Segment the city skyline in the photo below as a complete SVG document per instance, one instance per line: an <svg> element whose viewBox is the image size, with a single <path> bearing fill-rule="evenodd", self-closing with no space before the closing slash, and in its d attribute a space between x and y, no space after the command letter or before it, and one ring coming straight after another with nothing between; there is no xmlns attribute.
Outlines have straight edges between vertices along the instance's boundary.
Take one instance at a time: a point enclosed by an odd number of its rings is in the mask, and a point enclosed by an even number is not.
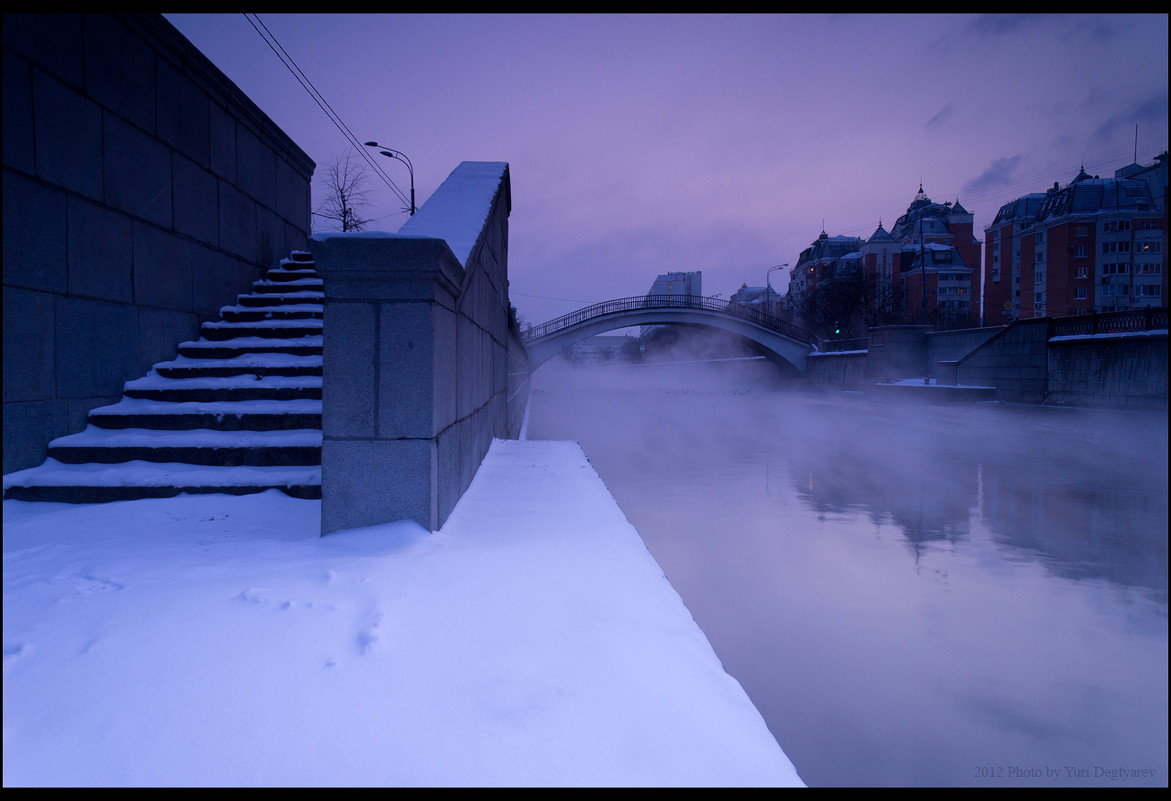
<svg viewBox="0 0 1171 801"><path fill-rule="evenodd" d="M513 190L509 268L512 302L524 320L534 324L600 300L644 293L658 274L702 270L706 293L728 296L743 284L763 285L769 267L795 261L820 233L866 237L902 214L920 186L934 201L959 201L974 214L978 238L1003 202L1071 180L1080 169L1105 176L1135 160L1145 164L1167 148L1167 17L1162 15L321 15L167 14L169 20L315 160L314 208L320 203L320 175L352 146L258 32L264 30L359 141L378 140L411 158L419 206L461 161L509 161ZM401 198L376 181L369 230L396 231L406 218ZM374 155L403 194L410 190L406 166ZM787 275L772 275L776 288L787 286Z"/></svg>

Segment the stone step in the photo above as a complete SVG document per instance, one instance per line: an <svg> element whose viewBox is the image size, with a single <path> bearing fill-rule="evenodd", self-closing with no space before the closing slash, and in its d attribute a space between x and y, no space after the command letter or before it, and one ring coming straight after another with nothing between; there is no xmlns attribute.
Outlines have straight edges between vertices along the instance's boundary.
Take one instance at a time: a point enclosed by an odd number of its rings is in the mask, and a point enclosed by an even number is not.
<svg viewBox="0 0 1171 801"><path fill-rule="evenodd" d="M240 337L215 341L203 339L181 343L178 348L178 355L195 359L232 359L248 354L280 354L309 356L322 354L323 337L319 335L281 339L274 337Z"/></svg>
<svg viewBox="0 0 1171 801"><path fill-rule="evenodd" d="M321 434L320 429L296 429L272 431L222 431L206 429L174 430L159 430L135 428L110 430L91 425L81 432L58 438L49 443L48 457L66 464L100 463L105 464L134 461L155 462L176 462L195 465L238 466L278 466L320 464Z"/></svg>
<svg viewBox="0 0 1171 801"><path fill-rule="evenodd" d="M270 281L262 280L254 283L252 289L253 294L283 293L308 291L323 292L323 281L319 278L301 278L294 281Z"/></svg>
<svg viewBox="0 0 1171 801"><path fill-rule="evenodd" d="M125 383L124 397L165 401L186 402L317 399L321 399L322 379L318 376L266 376L244 375L204 378L166 378L153 371L145 377Z"/></svg>
<svg viewBox="0 0 1171 801"><path fill-rule="evenodd" d="M237 296L237 305L244 307L261 307L276 306L288 304L309 303L323 304L324 298L324 293L320 291L308 290L300 290L289 292L279 292L257 293Z"/></svg>
<svg viewBox="0 0 1171 801"><path fill-rule="evenodd" d="M310 253L295 251L231 306L222 307L219 320L202 324L200 340L180 343L177 358L156 364L147 375L125 384L121 401L90 411L85 431L52 440L42 466L4 476L4 498L81 503L172 496L182 493L250 493L276 489L298 498L320 498L323 291Z"/></svg>
<svg viewBox="0 0 1171 801"><path fill-rule="evenodd" d="M292 355L280 353L264 354L247 352L228 358L191 357L182 355L173 360L156 364L154 369L160 376L168 378L223 377L241 375L274 376L287 376L322 375L322 359L319 354L307 355Z"/></svg>
<svg viewBox="0 0 1171 801"><path fill-rule="evenodd" d="M282 267L268 270L265 274L265 279L269 281L284 284L295 282L306 279L313 279L320 280L316 271L313 267L296 268L290 265L291 268Z"/></svg>
<svg viewBox="0 0 1171 801"><path fill-rule="evenodd" d="M223 431L258 431L321 428L321 401L310 399L275 401L268 400L201 402L158 401L134 398L124 398L117 403L91 410L87 418L91 425L107 429L145 428L159 430L178 430L207 429Z"/></svg>
<svg viewBox="0 0 1171 801"><path fill-rule="evenodd" d="M202 337L209 340L220 341L242 337L290 338L292 337L321 335L323 331L322 318L297 320L267 320L248 322L204 322L201 327Z"/></svg>
<svg viewBox="0 0 1171 801"><path fill-rule="evenodd" d="M256 307L239 305L222 307L220 311L221 319L227 322L258 322L272 320L299 320L322 319L323 315L323 305L319 303L288 303L279 305Z"/></svg>
<svg viewBox="0 0 1171 801"><path fill-rule="evenodd" d="M43 465L4 476L4 498L27 501L74 503L100 503L116 501L172 497L183 493L196 494L222 493L240 495L276 490L297 498L320 499L320 464L277 466L238 466L230 467L135 461L119 464L96 463L76 465L62 463L48 458Z"/></svg>

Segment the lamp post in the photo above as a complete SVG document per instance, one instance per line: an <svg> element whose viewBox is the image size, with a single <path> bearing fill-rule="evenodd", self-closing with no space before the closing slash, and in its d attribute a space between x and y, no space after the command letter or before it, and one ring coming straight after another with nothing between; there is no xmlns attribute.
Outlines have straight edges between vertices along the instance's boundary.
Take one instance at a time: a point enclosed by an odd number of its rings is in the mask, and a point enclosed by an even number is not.
<svg viewBox="0 0 1171 801"><path fill-rule="evenodd" d="M415 194L413 170L413 165L407 156L400 151L396 151L389 148L385 148L374 141L365 142L366 147L373 147L378 148L381 155L402 161L408 168L410 176L410 205L409 212L412 217L417 209L415 202Z"/></svg>
<svg viewBox="0 0 1171 801"><path fill-rule="evenodd" d="M769 278L772 272L776 270L785 268L789 266L789 263L769 267L766 273L766 280L764 297L764 301L763 305L767 308L768 298L771 293L771 286L769 282Z"/></svg>

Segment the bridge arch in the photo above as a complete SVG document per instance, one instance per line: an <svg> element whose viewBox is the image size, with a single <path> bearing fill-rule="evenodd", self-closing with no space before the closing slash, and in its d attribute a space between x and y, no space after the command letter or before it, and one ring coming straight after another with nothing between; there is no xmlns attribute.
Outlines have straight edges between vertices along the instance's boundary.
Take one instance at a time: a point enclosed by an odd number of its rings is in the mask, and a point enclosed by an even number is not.
<svg viewBox="0 0 1171 801"><path fill-rule="evenodd" d="M693 296L648 295L604 301L530 328L523 334L531 371L552 357L576 343L596 334L631 326L652 325L688 325L714 329L749 341L804 373L806 356L816 350L815 337L790 323L752 309L717 298Z"/></svg>

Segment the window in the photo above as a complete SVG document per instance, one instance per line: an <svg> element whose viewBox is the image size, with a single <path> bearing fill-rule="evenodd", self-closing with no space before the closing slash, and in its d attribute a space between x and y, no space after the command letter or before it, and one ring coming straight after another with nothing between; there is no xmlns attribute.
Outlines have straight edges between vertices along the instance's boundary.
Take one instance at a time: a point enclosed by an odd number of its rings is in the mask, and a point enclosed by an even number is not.
<svg viewBox="0 0 1171 801"><path fill-rule="evenodd" d="M1043 271L1037 271L1035 274L1035 285L1044 284L1046 279L1046 273Z"/></svg>
<svg viewBox="0 0 1171 801"><path fill-rule="evenodd" d="M1119 241L1115 242L1102 242L1102 253L1129 252L1130 250L1130 242L1126 241Z"/></svg>
<svg viewBox="0 0 1171 801"><path fill-rule="evenodd" d="M1085 265L1080 265L1075 268L1075 278L1079 278L1083 279L1088 277L1088 267Z"/></svg>
<svg viewBox="0 0 1171 801"><path fill-rule="evenodd" d="M1142 241L1135 243L1135 250L1140 253L1158 253L1162 252L1162 241Z"/></svg>
<svg viewBox="0 0 1171 801"><path fill-rule="evenodd" d="M1075 294L1074 296L1075 300L1084 300L1088 299L1088 287L1080 287L1075 289Z"/></svg>
<svg viewBox="0 0 1171 801"><path fill-rule="evenodd" d="M1087 247L1084 245L1078 245L1074 247L1074 256L1078 258L1082 258L1087 257Z"/></svg>
<svg viewBox="0 0 1171 801"><path fill-rule="evenodd" d="M1075 225L1074 234L1076 236L1088 236L1090 226L1084 223Z"/></svg>
<svg viewBox="0 0 1171 801"><path fill-rule="evenodd" d="M1143 297L1161 297L1161 285L1157 284L1152 284L1150 285L1136 285L1134 288L1134 295L1136 298Z"/></svg>
<svg viewBox="0 0 1171 801"><path fill-rule="evenodd" d="M1108 233L1128 231L1131 229L1131 220L1118 220L1116 221L1108 221L1103 223L1103 233Z"/></svg>
<svg viewBox="0 0 1171 801"><path fill-rule="evenodd" d="M1136 274L1149 275L1162 275L1161 263L1144 263L1142 264L1135 264L1135 270Z"/></svg>

